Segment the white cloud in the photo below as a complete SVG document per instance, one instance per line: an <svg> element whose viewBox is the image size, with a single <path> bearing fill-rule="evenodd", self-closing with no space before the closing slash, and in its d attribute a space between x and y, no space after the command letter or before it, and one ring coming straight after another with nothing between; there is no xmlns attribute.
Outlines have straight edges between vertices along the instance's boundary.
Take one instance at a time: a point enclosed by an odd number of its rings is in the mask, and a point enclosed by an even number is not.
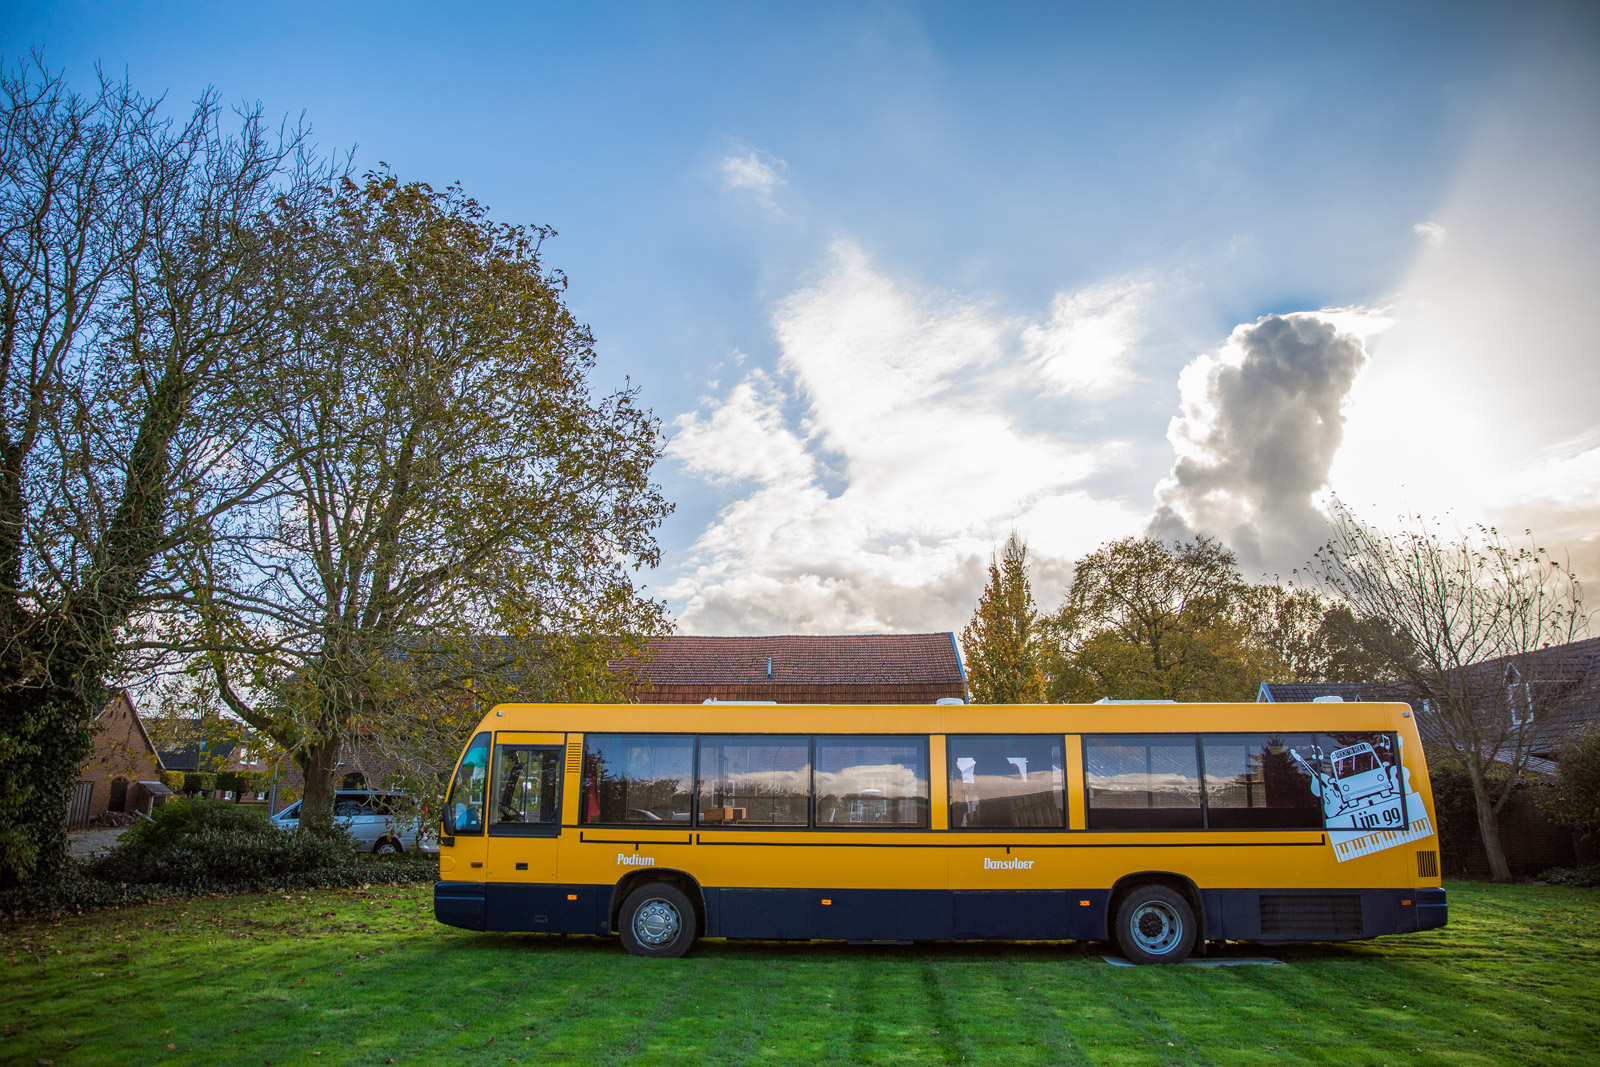
<svg viewBox="0 0 1600 1067"><path fill-rule="evenodd" d="M1023 346L1050 394L1076 394L1096 400L1119 391L1132 381L1130 363L1143 330L1142 316L1150 285L1146 282L1124 282L1095 286L1078 292L1057 294L1048 323L1029 325L1022 333Z"/></svg>
<svg viewBox="0 0 1600 1067"><path fill-rule="evenodd" d="M727 155L720 163L724 191L750 194L760 204L768 209L777 210L773 195L777 189L787 184L783 174L788 165L782 160L748 148L745 152Z"/></svg>
<svg viewBox="0 0 1600 1067"><path fill-rule="evenodd" d="M1426 221L1415 224L1412 228L1413 232L1422 237L1428 245L1437 245L1443 242L1447 236L1447 228L1442 224L1435 221Z"/></svg>
<svg viewBox="0 0 1600 1067"><path fill-rule="evenodd" d="M686 632L715 633L863 631L960 628L976 603L989 553L1014 525L1030 539L1042 601L1059 598L1070 561L1106 539L1137 531L1147 515L1129 502L1098 498L1083 486L1085 479L1122 459L1121 442L1082 443L1068 434L1070 407L1045 430L1027 429L1015 411L1018 385L1037 395L1062 388L1048 361L1063 354L1027 340L1050 328L1069 329L1074 308L1091 317L1122 306L1122 299L1099 292L1059 299L1049 325L1011 320L976 300L920 293L881 274L853 245L841 244L818 282L784 300L773 315L781 356L775 377L754 369L724 396L679 419L668 454L713 485L747 487L702 534L666 595L684 606L679 623ZM795 429L783 415L791 393L802 414Z"/></svg>
<svg viewBox="0 0 1600 1067"><path fill-rule="evenodd" d="M1179 376L1183 415L1172 420L1168 435L1177 457L1170 474L1155 490L1159 506L1150 532L1167 540L1202 533L1218 536L1236 552L1246 573L1287 573L1306 562L1326 534L1325 518L1315 501L1328 488L1329 472L1343 438L1346 398L1367 360L1365 338L1382 329L1388 320L1360 308L1270 316L1236 328L1220 352L1198 356Z"/></svg>

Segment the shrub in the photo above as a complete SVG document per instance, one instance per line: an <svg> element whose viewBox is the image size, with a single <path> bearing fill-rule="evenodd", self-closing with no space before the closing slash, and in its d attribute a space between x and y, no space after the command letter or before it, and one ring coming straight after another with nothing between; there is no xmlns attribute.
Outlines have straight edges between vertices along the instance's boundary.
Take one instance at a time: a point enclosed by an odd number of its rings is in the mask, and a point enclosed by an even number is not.
<svg viewBox="0 0 1600 1067"><path fill-rule="evenodd" d="M1542 872L1539 876L1539 880L1555 885L1589 888L1600 887L1600 865L1588 865L1568 868L1555 868Z"/></svg>
<svg viewBox="0 0 1600 1067"><path fill-rule="evenodd" d="M207 893L276 891L429 883L437 878L437 864L418 862L394 862L402 857L373 857L362 855L341 866L227 883L198 879L185 884L111 882L96 878L74 865L60 880L35 882L0 891L0 917L47 916L75 913L97 908L126 906L174 897Z"/></svg>
<svg viewBox="0 0 1600 1067"><path fill-rule="evenodd" d="M350 865L354 859L349 835L336 829L323 833L285 832L258 810L202 798L174 801L158 809L151 822L139 824L123 835L117 847L92 870L101 878L130 883L166 883L178 886L222 886Z"/></svg>
<svg viewBox="0 0 1600 1067"><path fill-rule="evenodd" d="M191 794L209 793L217 788L216 781L218 776L213 772L189 772L185 775L184 792Z"/></svg>
<svg viewBox="0 0 1600 1067"><path fill-rule="evenodd" d="M1557 763L1556 782L1541 798L1540 803L1545 812L1561 824L1584 833L1600 830L1600 729L1590 728L1563 746Z"/></svg>
<svg viewBox="0 0 1600 1067"><path fill-rule="evenodd" d="M1447 874L1459 876L1466 872L1469 858L1479 843L1480 837L1476 803L1469 775L1459 762L1448 756L1429 753L1429 773L1438 825L1442 861ZM1495 792L1504 785L1506 770L1497 766L1490 771L1490 790ZM1518 791L1531 787L1534 783L1520 778L1513 788Z"/></svg>
<svg viewBox="0 0 1600 1067"><path fill-rule="evenodd" d="M236 797L242 798L242 794L252 790L253 777L252 773L247 771L223 771L216 774L216 788L221 791L234 793Z"/></svg>
<svg viewBox="0 0 1600 1067"><path fill-rule="evenodd" d="M180 794L184 792L186 781L186 773L181 771L161 771L158 779L175 794Z"/></svg>

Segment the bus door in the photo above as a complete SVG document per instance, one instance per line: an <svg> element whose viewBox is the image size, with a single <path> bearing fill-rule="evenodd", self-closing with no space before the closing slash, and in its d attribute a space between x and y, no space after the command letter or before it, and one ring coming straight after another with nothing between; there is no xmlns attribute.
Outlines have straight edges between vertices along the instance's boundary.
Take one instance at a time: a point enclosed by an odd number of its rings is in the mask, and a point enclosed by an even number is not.
<svg viewBox="0 0 1600 1067"><path fill-rule="evenodd" d="M556 879L558 838L561 828L562 767L565 748L565 734L499 731L494 735L494 754L487 815L489 843L488 880L492 882L551 883Z"/></svg>

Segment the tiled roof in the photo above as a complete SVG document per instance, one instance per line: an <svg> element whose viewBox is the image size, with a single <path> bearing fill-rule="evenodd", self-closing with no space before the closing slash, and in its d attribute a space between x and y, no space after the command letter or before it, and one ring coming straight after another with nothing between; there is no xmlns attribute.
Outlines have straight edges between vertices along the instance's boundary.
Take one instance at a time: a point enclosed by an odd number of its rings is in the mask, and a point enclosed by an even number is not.
<svg viewBox="0 0 1600 1067"><path fill-rule="evenodd" d="M657 686L848 685L961 685L964 679L951 632L912 634L740 637L669 637L649 641L654 658L627 664Z"/></svg>
<svg viewBox="0 0 1600 1067"><path fill-rule="evenodd" d="M1582 730L1600 726L1600 638L1592 638L1528 652L1520 657L1520 677L1532 687L1535 714L1528 738L1529 749L1540 754L1558 751L1563 744ZM1262 683L1257 700L1279 702L1306 702L1325 695L1340 695L1346 700L1405 701L1416 710L1419 729L1425 741L1436 742L1443 740L1443 729L1431 708L1411 688L1400 682L1364 683ZM1463 669L1463 676L1474 685L1483 685L1489 714L1500 715L1504 707L1494 693L1499 687L1501 674L1512 661L1512 657L1482 661Z"/></svg>
<svg viewBox="0 0 1600 1067"><path fill-rule="evenodd" d="M1257 700L1284 703L1311 702L1321 697L1338 696L1345 701L1358 701L1384 698L1375 696L1372 685L1364 683L1262 683Z"/></svg>

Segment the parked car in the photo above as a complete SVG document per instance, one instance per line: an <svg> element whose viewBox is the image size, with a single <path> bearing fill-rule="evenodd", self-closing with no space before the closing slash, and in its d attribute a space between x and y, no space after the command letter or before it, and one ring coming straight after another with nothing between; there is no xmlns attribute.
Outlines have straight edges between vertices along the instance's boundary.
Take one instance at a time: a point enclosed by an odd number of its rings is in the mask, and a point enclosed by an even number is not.
<svg viewBox="0 0 1600 1067"><path fill-rule="evenodd" d="M369 850L376 853L414 851L435 852L439 850L438 840L425 837L414 827L405 824L393 814L407 798L396 794L376 793L363 790L340 790L335 793L334 823L349 832L358 850ZM297 801L273 816L273 822L287 830L298 828L301 802Z"/></svg>

